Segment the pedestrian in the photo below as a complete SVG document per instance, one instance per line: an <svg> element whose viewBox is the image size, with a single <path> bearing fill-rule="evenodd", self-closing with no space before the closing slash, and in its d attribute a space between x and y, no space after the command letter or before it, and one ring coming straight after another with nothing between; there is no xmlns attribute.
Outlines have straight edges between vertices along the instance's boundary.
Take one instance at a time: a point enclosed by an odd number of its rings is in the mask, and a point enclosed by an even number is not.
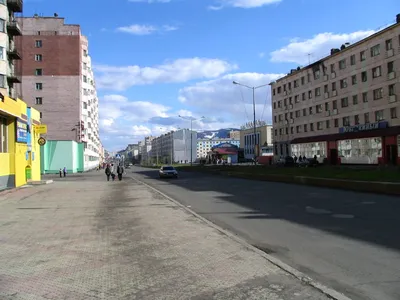
<svg viewBox="0 0 400 300"><path fill-rule="evenodd" d="M60 178L62 178L62 172L63 174L62 168L60 168L59 173Z"/></svg>
<svg viewBox="0 0 400 300"><path fill-rule="evenodd" d="M117 172L119 181L123 180L122 179L122 174L124 173L124 169L122 165L120 163L117 168Z"/></svg>
<svg viewBox="0 0 400 300"><path fill-rule="evenodd" d="M112 162L110 169L112 180L113 182L115 179L115 170L114 165Z"/></svg>
<svg viewBox="0 0 400 300"><path fill-rule="evenodd" d="M107 176L107 181L111 180L110 179L111 172L110 167L107 163L107 165L105 170L106 178Z"/></svg>
<svg viewBox="0 0 400 300"><path fill-rule="evenodd" d="M63 172L63 176L66 177L67 171L66 167L64 167Z"/></svg>

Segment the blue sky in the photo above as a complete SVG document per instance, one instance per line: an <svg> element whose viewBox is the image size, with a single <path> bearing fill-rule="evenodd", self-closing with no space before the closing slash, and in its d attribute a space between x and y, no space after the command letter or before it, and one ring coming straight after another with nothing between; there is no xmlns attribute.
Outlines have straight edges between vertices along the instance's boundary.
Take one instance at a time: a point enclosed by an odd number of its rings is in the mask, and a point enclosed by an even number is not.
<svg viewBox="0 0 400 300"><path fill-rule="evenodd" d="M137 141L150 134L156 135L175 128L188 127L188 123L177 115L207 118L194 123L194 129L215 129L238 126L252 119L251 91L232 85L232 79L251 86L266 84L288 72L292 68L326 56L331 48L338 47L345 42L354 42L371 34L380 28L394 22L396 13L400 13L398 0L382 0L378 2L370 0L206 0L88 0L84 1L72 0L24 0L24 17L35 14L50 16L56 12L70 24L80 24L83 32L89 39L89 50L94 66L100 104L101 137L106 149L115 150ZM257 118L271 122L270 90L266 87L257 91L256 98Z"/></svg>

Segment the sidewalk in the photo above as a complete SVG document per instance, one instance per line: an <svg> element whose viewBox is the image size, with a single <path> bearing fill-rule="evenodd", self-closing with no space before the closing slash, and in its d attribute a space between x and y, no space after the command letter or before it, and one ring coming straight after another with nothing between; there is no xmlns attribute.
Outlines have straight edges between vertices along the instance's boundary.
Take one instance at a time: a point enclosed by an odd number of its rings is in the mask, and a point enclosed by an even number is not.
<svg viewBox="0 0 400 300"><path fill-rule="evenodd" d="M260 255L246 248L195 217L179 206L146 187L126 178L123 182L106 182L103 174L94 172L72 177L57 181L52 184L19 190L0 197L0 299L144 299L222 299L231 300L240 299L253 300L298 299L323 300L328 298L270 263Z"/></svg>

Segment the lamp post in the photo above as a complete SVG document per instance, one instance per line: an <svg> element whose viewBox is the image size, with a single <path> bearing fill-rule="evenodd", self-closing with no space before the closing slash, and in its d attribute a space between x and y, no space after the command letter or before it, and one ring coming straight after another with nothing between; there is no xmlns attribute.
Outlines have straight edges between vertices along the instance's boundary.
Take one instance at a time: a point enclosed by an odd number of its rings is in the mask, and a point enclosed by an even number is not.
<svg viewBox="0 0 400 300"><path fill-rule="evenodd" d="M192 167L193 161L193 127L193 121L198 121L206 118L204 116L200 117L202 118L196 119L192 117L187 117L179 115L179 117L185 120L189 120L190 122L190 134L191 138L190 153L190 164ZM186 145L186 140L185 143Z"/></svg>
<svg viewBox="0 0 400 300"><path fill-rule="evenodd" d="M256 164L256 150L257 146L256 133L256 120L255 101L255 90L266 86L270 84L266 84L258 86L254 86L252 87L244 84L238 83L240 82L233 81L232 83L235 85L239 85L247 88L252 90L253 114L253 121L254 139L254 164Z"/></svg>

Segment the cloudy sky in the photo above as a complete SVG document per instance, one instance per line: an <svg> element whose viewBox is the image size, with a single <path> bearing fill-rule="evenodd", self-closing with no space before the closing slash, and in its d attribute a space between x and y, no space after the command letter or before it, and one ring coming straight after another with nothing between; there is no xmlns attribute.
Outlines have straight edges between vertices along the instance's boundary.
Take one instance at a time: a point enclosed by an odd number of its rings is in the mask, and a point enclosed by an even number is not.
<svg viewBox="0 0 400 300"><path fill-rule="evenodd" d="M251 90L231 84L233 80L251 86L267 84L285 74L292 68L305 65L327 55L331 48L335 48L346 42L355 42L394 22L396 13L400 13L398 0L383 0L379 1L363 0L237 0L83 0L27 0L24 16L35 13L47 16L56 12L71 24L80 24L84 34L88 36L90 52L94 66L100 103L101 138L107 150L117 150L148 135L157 135L170 129L189 127L189 122L178 116L207 117L202 121L194 121L194 129L215 129L239 126L252 120L252 105ZM258 89L256 96L256 117L271 123L271 111L269 87Z"/></svg>

